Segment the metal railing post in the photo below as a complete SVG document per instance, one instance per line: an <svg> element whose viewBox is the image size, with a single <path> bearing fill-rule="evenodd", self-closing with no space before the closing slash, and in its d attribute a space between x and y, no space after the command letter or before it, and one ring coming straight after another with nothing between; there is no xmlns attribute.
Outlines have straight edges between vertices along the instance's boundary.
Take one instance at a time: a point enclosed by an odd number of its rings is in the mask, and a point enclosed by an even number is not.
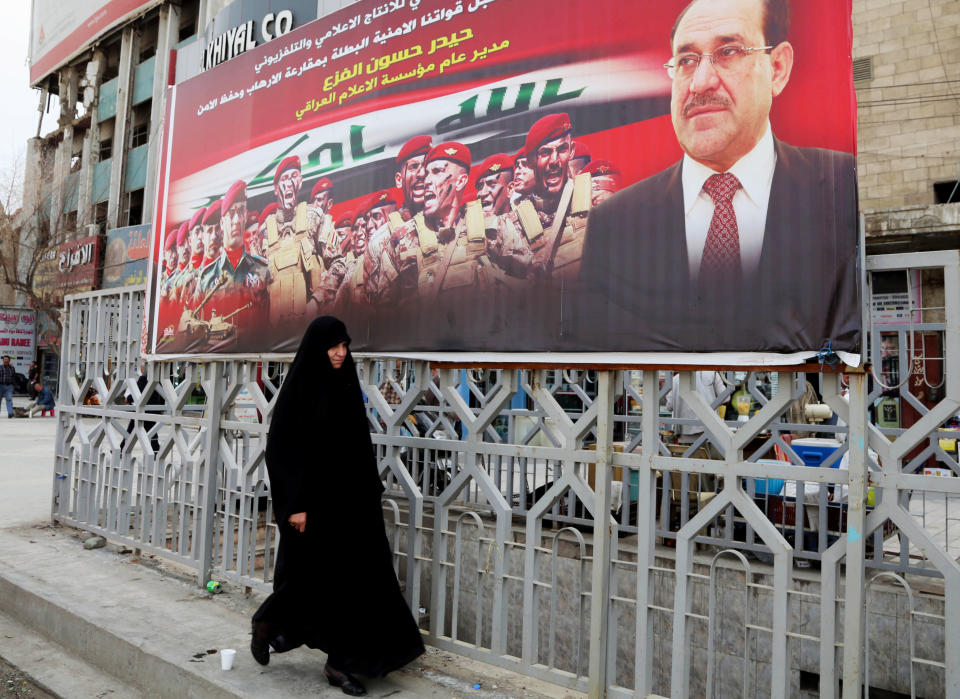
<svg viewBox="0 0 960 699"><path fill-rule="evenodd" d="M651 588L649 568L654 564L656 521L656 484L654 458L659 456L659 428L658 371L648 368L643 370L642 381L642 453L643 467L638 471L637 510L637 566L635 691L640 696L647 696L652 690L653 649L652 644L652 619L650 613Z"/></svg>
<svg viewBox="0 0 960 699"><path fill-rule="evenodd" d="M843 699L858 699L861 695L861 686L863 682L864 624L865 552L865 534L867 487L867 374L860 368L849 373L849 479L846 542L843 678Z"/></svg>
<svg viewBox="0 0 960 699"><path fill-rule="evenodd" d="M606 696L607 680L608 631L610 603L610 575L612 536L610 525L611 495L614 389L614 370L598 371L598 395L596 459L592 584L591 589L590 649L589 658L589 697L594 698Z"/></svg>
<svg viewBox="0 0 960 699"><path fill-rule="evenodd" d="M206 415L206 426L207 432L204 444L204 462L205 468L201 501L203 505L202 529L198 534L200 538L199 585L204 586L209 579L213 569L216 502L220 465L219 461L220 423L222 407L224 362L211 362L206 367L207 377L202 383L207 398Z"/></svg>
<svg viewBox="0 0 960 699"><path fill-rule="evenodd" d="M62 514L61 507L69 504L70 474L70 466L69 455L65 442L67 416L63 412L62 408L66 404L72 406L74 402L70 393L70 386L67 377L72 346L69 338L72 327L70 320L70 306L65 303L60 315L62 325L57 398L58 414L54 458L53 486L50 503L51 509L51 521L56 521L58 514ZM69 416L72 421L76 416Z"/></svg>

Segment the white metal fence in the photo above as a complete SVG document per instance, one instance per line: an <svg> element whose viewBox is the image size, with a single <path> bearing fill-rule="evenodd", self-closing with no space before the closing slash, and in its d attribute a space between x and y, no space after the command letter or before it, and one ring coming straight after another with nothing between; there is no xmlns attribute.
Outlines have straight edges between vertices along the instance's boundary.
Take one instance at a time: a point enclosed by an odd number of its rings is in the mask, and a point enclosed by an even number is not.
<svg viewBox="0 0 960 699"><path fill-rule="evenodd" d="M723 373L727 388L712 406L696 391L690 371L680 374L679 392L698 418L684 421L660 409L671 380L658 366L629 371L463 370L369 357L359 362L375 449L385 483L384 510L400 580L419 623L433 645L599 696L816 696L858 696L863 685L928 696L960 697L960 643L960 629L943 622L957 616L960 584L958 517L960 478L922 475L930 463L960 475L950 424L960 407L960 261L955 251L869 258L868 271L921 270L933 287L942 278L944 304L908 309L907 318L869 328L875 371L851 371L847 380L826 366L817 383L840 425L788 423L790 407L807 386L804 373ZM266 430L286 365L283 361L150 362L142 391L137 384L143 291L136 289L83 294L67 300L53 518L193 567L200 582L212 576L268 590L277 540L263 455ZM844 439L841 448L819 466L806 466L789 436L801 432ZM736 392L754 406L745 419L722 419L715 409ZM702 424L705 436L679 448L669 440L679 424ZM916 413L908 429L891 425L889 405ZM936 392L918 397L917 376ZM93 388L100 405L83 404ZM708 458L707 441L723 458Z"/></svg>

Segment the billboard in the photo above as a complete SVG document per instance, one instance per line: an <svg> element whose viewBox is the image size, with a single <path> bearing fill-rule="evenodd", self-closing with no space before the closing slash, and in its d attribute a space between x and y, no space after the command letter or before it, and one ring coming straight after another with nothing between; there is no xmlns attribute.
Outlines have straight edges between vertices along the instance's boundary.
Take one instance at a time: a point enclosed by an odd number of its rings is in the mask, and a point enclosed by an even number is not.
<svg viewBox="0 0 960 699"><path fill-rule="evenodd" d="M36 359L36 314L32 309L20 307L0 307L0 355L9 355L12 363L18 373L27 374L30 363Z"/></svg>
<svg viewBox="0 0 960 699"><path fill-rule="evenodd" d="M717 3L697 3L677 21L687 1L558 3L548 0L396 1L362 2L301 27L170 89L154 234L148 349L156 354L292 352L310 318L328 312L344 318L357 349L384 352L814 352L824 346L855 353L861 345L855 167L855 107L850 60L851 2L775 0L766 22L747 0L731 15L717 15ZM180 271L180 240L187 242L188 266Z"/></svg>
<svg viewBox="0 0 960 699"><path fill-rule="evenodd" d="M84 50L88 44L113 27L156 4L162 0L73 0L66 2L59 0L33 0L30 49L30 84L34 84Z"/></svg>
<svg viewBox="0 0 960 699"><path fill-rule="evenodd" d="M150 224L145 224L109 230L104 258L102 288L111 288L144 284L147 276L147 263L149 252Z"/></svg>
<svg viewBox="0 0 960 699"><path fill-rule="evenodd" d="M100 253L100 241L98 236L88 236L65 242L46 248L37 264L34 274L33 283L34 292L41 298L54 305L60 305L66 294L93 290L97 288Z"/></svg>

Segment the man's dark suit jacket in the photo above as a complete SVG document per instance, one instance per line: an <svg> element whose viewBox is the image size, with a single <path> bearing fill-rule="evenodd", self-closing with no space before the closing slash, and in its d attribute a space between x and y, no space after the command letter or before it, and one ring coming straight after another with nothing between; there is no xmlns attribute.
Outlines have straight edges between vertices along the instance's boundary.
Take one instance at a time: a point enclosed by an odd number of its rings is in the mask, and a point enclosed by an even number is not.
<svg viewBox="0 0 960 699"><path fill-rule="evenodd" d="M590 213L578 289L572 299L573 335L591 345L582 349L617 351L714 351L731 350L781 352L818 350L829 340L833 350L859 351L860 343L860 301L857 245L858 235L855 162L850 154L829 150L794 147L775 140L776 160L758 272L740 283L715 284L704 290L689 276L680 162L612 196Z"/></svg>

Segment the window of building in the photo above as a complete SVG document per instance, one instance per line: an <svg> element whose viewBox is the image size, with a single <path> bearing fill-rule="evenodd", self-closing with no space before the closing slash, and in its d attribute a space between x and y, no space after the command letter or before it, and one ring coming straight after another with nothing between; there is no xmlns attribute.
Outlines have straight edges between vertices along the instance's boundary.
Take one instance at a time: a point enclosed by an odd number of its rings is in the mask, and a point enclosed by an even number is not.
<svg viewBox="0 0 960 699"><path fill-rule="evenodd" d="M155 14L153 17L143 23L140 28L137 46L137 63L141 63L153 57L156 53L156 47L158 38L159 26L158 18Z"/></svg>
<svg viewBox="0 0 960 699"><path fill-rule="evenodd" d="M115 116L104 121L99 124L98 142L98 155L97 160L100 161L106 160L112 157L113 143L113 137L115 125Z"/></svg>
<svg viewBox="0 0 960 699"><path fill-rule="evenodd" d="M133 125L131 132L131 148L135 148L139 146L144 145L149 141L149 123L146 124Z"/></svg>
<svg viewBox="0 0 960 699"><path fill-rule="evenodd" d="M70 163L70 173L79 172L82 168L82 153L79 153L72 155Z"/></svg>
<svg viewBox="0 0 960 699"><path fill-rule="evenodd" d="M108 213L108 201L101 201L94 205L94 224L98 226L101 233L105 232Z"/></svg>
<svg viewBox="0 0 960 699"><path fill-rule="evenodd" d="M149 139L151 109L152 107L152 100L148 100L133 107L131 117L130 148L135 148L146 144Z"/></svg>
<svg viewBox="0 0 960 699"><path fill-rule="evenodd" d="M62 216L62 226L64 232L73 232L77 230L78 211L74 210L66 213Z"/></svg>
<svg viewBox="0 0 960 699"><path fill-rule="evenodd" d="M124 195L124 210L121 215L121 225L138 225L142 223L143 217L144 189L139 189L130 192Z"/></svg>
<svg viewBox="0 0 960 699"><path fill-rule="evenodd" d="M960 203L960 186L958 186L958 180L950 180L952 181L939 182L934 184L934 188L935 204Z"/></svg>
<svg viewBox="0 0 960 699"><path fill-rule="evenodd" d="M199 0L184 0L181 5L180 20L180 25L178 35L178 42L181 42L197 33L197 28L199 12Z"/></svg>
<svg viewBox="0 0 960 699"><path fill-rule="evenodd" d="M103 73L101 77L101 84L109 81L119 76L120 53L120 42L119 38L103 48L105 57Z"/></svg>

